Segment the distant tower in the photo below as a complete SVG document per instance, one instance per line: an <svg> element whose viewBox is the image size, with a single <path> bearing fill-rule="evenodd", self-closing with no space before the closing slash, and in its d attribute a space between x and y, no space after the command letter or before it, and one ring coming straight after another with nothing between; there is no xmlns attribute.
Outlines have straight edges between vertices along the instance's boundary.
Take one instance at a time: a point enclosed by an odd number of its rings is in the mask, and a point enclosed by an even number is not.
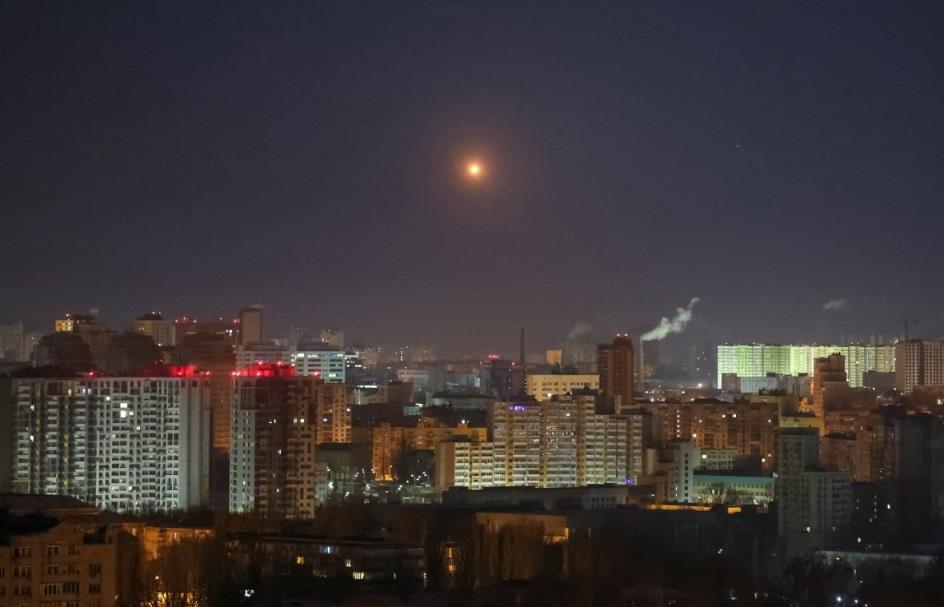
<svg viewBox="0 0 944 607"><path fill-rule="evenodd" d="M255 306L256 307L245 308L239 311L239 337L238 344L242 346L246 346L261 342L262 338L263 311L261 307Z"/></svg>
<svg viewBox="0 0 944 607"><path fill-rule="evenodd" d="M520 344L519 361L521 366L524 367L525 365L525 330L522 326L520 329Z"/></svg>
<svg viewBox="0 0 944 607"><path fill-rule="evenodd" d="M811 389L812 395L812 410L817 417L823 418L827 408L843 398L847 394L849 386L845 370L845 359L840 353L834 353L826 357L816 358L814 362L814 370Z"/></svg>
<svg viewBox="0 0 944 607"><path fill-rule="evenodd" d="M634 358L633 339L627 334L617 334L612 343L599 345L597 349L598 371L600 378L600 388L603 395L613 398L616 403L618 413L622 408L630 408L633 404L634 382Z"/></svg>

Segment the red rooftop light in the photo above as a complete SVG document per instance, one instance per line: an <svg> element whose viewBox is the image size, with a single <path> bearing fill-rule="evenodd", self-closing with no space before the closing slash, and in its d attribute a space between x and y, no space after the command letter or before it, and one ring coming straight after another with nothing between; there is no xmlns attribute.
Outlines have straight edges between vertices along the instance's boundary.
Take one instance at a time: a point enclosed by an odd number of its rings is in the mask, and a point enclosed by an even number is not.
<svg viewBox="0 0 944 607"><path fill-rule="evenodd" d="M295 366L284 364L255 363L234 373L234 375L241 377L258 377L262 378L273 377L292 377L296 376Z"/></svg>

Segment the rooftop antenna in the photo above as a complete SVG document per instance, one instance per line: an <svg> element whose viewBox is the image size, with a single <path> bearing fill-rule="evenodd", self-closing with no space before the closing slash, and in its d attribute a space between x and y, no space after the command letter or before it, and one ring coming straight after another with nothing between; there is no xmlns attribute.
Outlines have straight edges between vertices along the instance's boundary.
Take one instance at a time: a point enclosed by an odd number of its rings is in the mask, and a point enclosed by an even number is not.
<svg viewBox="0 0 944 607"><path fill-rule="evenodd" d="M519 360L522 367L523 368L525 364L525 330L522 326L520 329L520 343Z"/></svg>

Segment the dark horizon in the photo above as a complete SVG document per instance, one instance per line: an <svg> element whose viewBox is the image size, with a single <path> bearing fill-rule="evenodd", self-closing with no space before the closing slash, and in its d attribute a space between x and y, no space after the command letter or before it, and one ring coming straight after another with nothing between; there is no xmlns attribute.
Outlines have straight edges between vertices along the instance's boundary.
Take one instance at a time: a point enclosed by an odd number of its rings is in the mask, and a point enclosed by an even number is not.
<svg viewBox="0 0 944 607"><path fill-rule="evenodd" d="M944 335L937 311L944 292L932 269L941 263L944 106L944 6L867 3L681 6L612 4L588 10L531 4L451 2L371 5L106 6L10 3L0 13L8 88L0 118L5 154L0 169L4 216L0 226L0 318L51 332L54 317L98 307L104 321L119 328L139 314L158 308L170 316L231 316L242 306L265 304L269 334L294 326L343 328L350 342L429 344L450 355L517 352L518 327L526 326L529 352L557 345L577 323L588 322L600 334L644 331L699 296L687 340L821 342L842 334L897 336L908 318L912 335ZM471 157L482 161L486 174L474 184L460 170Z"/></svg>

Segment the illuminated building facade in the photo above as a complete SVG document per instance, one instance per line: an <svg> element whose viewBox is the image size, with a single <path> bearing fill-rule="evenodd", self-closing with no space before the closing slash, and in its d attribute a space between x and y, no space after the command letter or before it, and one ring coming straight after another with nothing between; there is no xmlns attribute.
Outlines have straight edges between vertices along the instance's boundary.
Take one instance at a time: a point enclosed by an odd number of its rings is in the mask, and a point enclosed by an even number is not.
<svg viewBox="0 0 944 607"><path fill-rule="evenodd" d="M729 373L742 377L764 377L769 373L785 375L797 375L804 374L812 376L816 358L827 357L834 353L840 353L844 357L846 374L851 387L861 387L863 383L863 374L869 371L886 372L894 372L896 367L896 347L892 345L782 345L760 344L717 345L717 369L716 386L722 386L722 375Z"/></svg>
<svg viewBox="0 0 944 607"><path fill-rule="evenodd" d="M346 376L346 358L343 350L323 344L300 344L294 354L294 363L299 376L312 376L317 377L328 383L344 383Z"/></svg>
<svg viewBox="0 0 944 607"><path fill-rule="evenodd" d="M599 389L600 383L599 375L595 374L526 374L526 393L538 400L549 399L555 396L563 396L579 390L588 389L595 390Z"/></svg>
<svg viewBox="0 0 944 607"><path fill-rule="evenodd" d="M896 388L903 393L909 393L919 386L944 386L944 341L911 340L896 345L896 354L897 368L893 369L896 373Z"/></svg>
<svg viewBox="0 0 944 607"><path fill-rule="evenodd" d="M541 481L541 406L535 402L524 403L500 401L492 405L490 423L492 440L494 444L494 463L493 482L495 486L539 486Z"/></svg>
<svg viewBox="0 0 944 607"><path fill-rule="evenodd" d="M577 396L529 403L501 402L493 404L490 422L492 441L487 443L471 440L445 441L437 446L436 473L438 490L454 486L473 488L512 486L554 488L627 483L627 467L633 460L629 457L630 425L629 416L601 415L594 413L594 396Z"/></svg>
<svg viewBox="0 0 944 607"><path fill-rule="evenodd" d="M209 445L209 394L208 377L191 374L187 377L94 377L78 379L17 379L14 383L13 433L14 437L12 486L15 492L73 496L105 509L122 512L170 511L204 506L208 503Z"/></svg>
<svg viewBox="0 0 944 607"><path fill-rule="evenodd" d="M718 504L751 505L767 508L775 498L775 478L771 476L754 476L734 474L700 473L696 471L694 478L695 501L704 504Z"/></svg>
<svg viewBox="0 0 944 607"><path fill-rule="evenodd" d="M466 440L443 441L435 447L435 484L437 491L444 491L454 486L467 488L476 490L493 486L494 481L493 476L495 464L494 459L494 445L490 442L474 442Z"/></svg>

